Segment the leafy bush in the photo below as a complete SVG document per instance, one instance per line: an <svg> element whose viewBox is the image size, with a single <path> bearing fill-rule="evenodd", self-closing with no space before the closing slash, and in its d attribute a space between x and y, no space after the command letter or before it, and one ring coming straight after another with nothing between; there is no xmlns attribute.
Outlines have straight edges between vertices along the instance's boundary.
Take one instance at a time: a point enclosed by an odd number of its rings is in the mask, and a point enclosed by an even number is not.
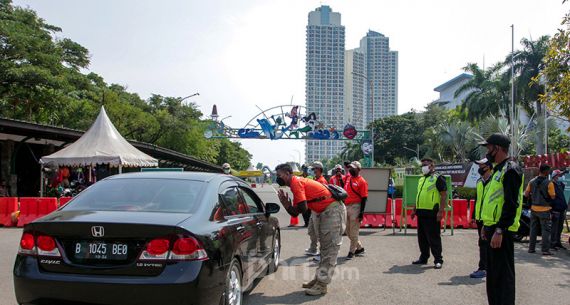
<svg viewBox="0 0 570 305"><path fill-rule="evenodd" d="M461 199L469 199L467 200L475 199L476 197L476 188L458 187L457 186L456 191L457 193Z"/></svg>

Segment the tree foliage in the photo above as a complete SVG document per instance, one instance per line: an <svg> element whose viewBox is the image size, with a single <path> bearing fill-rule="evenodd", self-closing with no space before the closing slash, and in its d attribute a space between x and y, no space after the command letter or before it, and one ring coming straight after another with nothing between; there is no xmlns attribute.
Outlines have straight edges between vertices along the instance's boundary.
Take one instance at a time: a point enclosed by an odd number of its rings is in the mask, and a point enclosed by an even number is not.
<svg viewBox="0 0 570 305"><path fill-rule="evenodd" d="M127 138L154 144L197 157L202 160L220 164L228 162L236 169L246 169L252 156L237 143L226 140L206 140L203 135L208 122L201 120L202 114L193 103L181 103L181 98L153 95L147 100L141 98L138 94L129 92L124 86L106 83L102 77L92 72L87 74L83 73L89 67L90 57L88 50L79 44L67 38L55 38L61 29L48 23L31 10L12 5L11 0L0 0L0 116L4 117L85 130L89 127L96 117L102 104L107 110L108 114L121 134Z"/></svg>

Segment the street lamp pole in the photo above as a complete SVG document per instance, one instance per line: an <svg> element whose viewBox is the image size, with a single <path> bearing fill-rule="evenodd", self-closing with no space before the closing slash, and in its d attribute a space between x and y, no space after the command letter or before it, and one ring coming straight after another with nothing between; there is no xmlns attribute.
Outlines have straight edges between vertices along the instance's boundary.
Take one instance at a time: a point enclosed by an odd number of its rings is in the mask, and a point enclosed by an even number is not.
<svg viewBox="0 0 570 305"><path fill-rule="evenodd" d="M186 99L191 98L189 97L199 96L199 93L197 92L195 93L190 95L179 99L180 102L184 101Z"/></svg>
<svg viewBox="0 0 570 305"><path fill-rule="evenodd" d="M420 159L419 154L419 143L417 146L417 150L414 150L406 147L402 147L405 149L413 152L416 153L416 156L418 160Z"/></svg>
<svg viewBox="0 0 570 305"><path fill-rule="evenodd" d="M352 74L355 75L362 77L367 80L370 90L371 95L370 93L371 99L370 97L371 115L371 123L375 122L374 121L374 93L373 82L365 75L359 72L356 72L352 71ZM373 124L371 124L370 135L372 143L370 167L374 167L375 162L374 159L374 128Z"/></svg>

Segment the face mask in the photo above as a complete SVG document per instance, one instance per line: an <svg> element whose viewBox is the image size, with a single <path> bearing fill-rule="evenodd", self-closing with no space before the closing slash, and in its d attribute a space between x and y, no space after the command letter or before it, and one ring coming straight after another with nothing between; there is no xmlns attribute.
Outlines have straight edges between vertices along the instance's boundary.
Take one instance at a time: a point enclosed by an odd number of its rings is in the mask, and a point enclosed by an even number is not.
<svg viewBox="0 0 570 305"><path fill-rule="evenodd" d="M349 172L351 175L352 176L356 177L358 174L356 169L350 169Z"/></svg>
<svg viewBox="0 0 570 305"><path fill-rule="evenodd" d="M226 174L229 174L230 172L230 170L229 169L225 169L222 171Z"/></svg>
<svg viewBox="0 0 570 305"><path fill-rule="evenodd" d="M479 168L478 171L479 175L482 176L486 173L486 170L483 168Z"/></svg>
<svg viewBox="0 0 570 305"><path fill-rule="evenodd" d="M430 167L428 166L422 166L422 172L424 175L428 175L430 172Z"/></svg>
<svg viewBox="0 0 570 305"><path fill-rule="evenodd" d="M489 151L486 155L487 160L491 162L492 163L496 162L495 161L495 155L492 154L495 152L495 147L493 147L493 148L490 152Z"/></svg>
<svg viewBox="0 0 570 305"><path fill-rule="evenodd" d="M286 184L285 179L284 181L281 177L277 177L276 182L279 186L286 186Z"/></svg>

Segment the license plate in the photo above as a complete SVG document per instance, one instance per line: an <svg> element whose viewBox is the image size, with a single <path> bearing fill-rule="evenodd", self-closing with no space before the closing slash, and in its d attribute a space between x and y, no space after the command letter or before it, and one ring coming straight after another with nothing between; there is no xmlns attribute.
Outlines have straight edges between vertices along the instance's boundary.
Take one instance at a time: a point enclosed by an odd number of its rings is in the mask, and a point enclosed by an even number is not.
<svg viewBox="0 0 570 305"><path fill-rule="evenodd" d="M108 260L126 260L128 255L128 248L127 244L119 243L91 242L76 242L74 248L74 255L76 259L85 259Z"/></svg>

